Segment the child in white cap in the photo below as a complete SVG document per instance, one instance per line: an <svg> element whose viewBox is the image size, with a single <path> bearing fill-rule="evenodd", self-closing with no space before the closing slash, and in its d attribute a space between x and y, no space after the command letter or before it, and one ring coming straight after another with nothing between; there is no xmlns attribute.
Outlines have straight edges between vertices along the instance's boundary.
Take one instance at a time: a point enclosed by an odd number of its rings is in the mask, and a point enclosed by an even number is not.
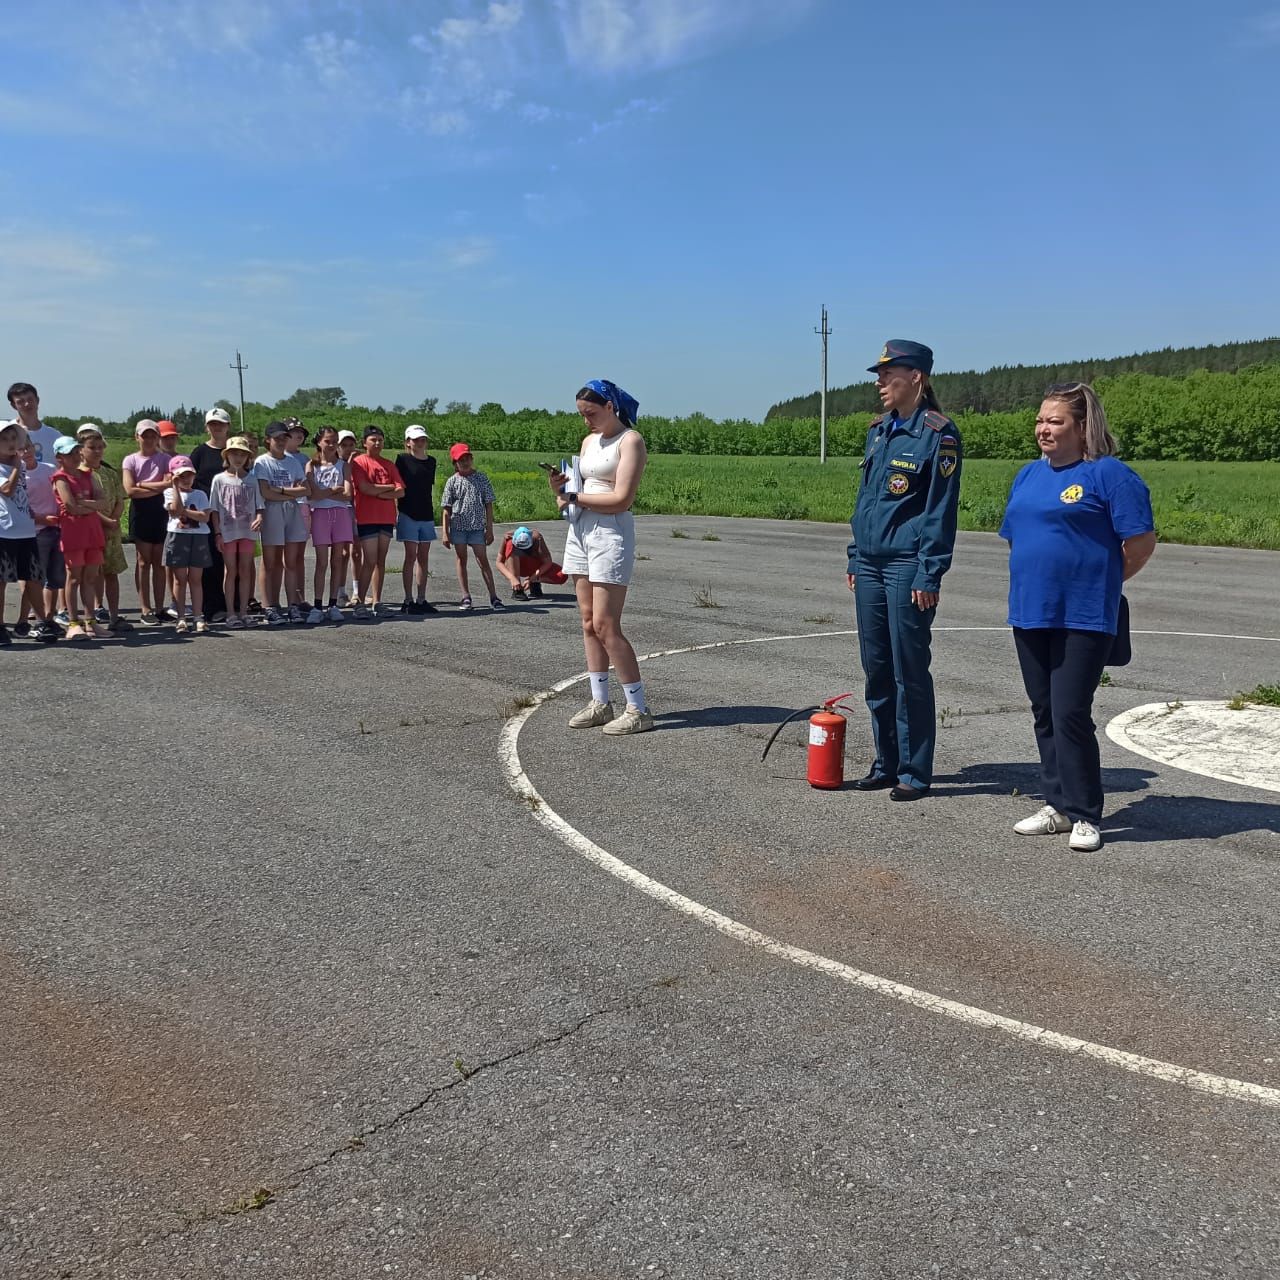
<svg viewBox="0 0 1280 1280"><path fill-rule="evenodd" d="M212 562L209 540L210 497L194 487L196 469L189 456L177 455L170 461L169 470L171 484L163 496L168 519L163 555L164 565L172 571L174 602L178 620L175 629L178 634L185 634L192 628L184 614L188 590L197 633L207 633L208 625L201 615L203 606L203 572Z"/></svg>

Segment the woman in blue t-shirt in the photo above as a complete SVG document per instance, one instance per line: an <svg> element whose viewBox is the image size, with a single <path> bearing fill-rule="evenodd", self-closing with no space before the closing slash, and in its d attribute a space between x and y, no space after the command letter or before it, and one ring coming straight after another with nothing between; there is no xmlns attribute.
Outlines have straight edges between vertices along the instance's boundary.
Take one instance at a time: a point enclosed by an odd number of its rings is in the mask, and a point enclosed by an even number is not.
<svg viewBox="0 0 1280 1280"><path fill-rule="evenodd" d="M1123 582L1138 572L1150 557L1157 542L1148 487L1136 473L1114 456L1116 446L1098 397L1090 385L1073 381L1049 386L1036 419L1036 440L1043 457L1023 468L1015 478L999 535L1010 542L1009 616L1025 687L1033 709L1045 807L1013 828L1020 834L1052 834L1070 831L1070 849L1090 852L1101 847L1100 822L1103 804L1099 750L1090 709L1116 634Z"/></svg>

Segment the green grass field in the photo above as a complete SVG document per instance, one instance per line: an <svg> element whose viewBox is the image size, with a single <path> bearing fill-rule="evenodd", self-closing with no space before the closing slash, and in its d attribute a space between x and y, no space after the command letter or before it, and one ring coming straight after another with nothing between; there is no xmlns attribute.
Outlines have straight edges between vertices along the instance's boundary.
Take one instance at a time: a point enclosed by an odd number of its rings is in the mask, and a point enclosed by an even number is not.
<svg viewBox="0 0 1280 1280"><path fill-rule="evenodd" d="M841 522L850 517L856 459L830 458L825 466L804 458L652 454L635 509L648 514L735 516ZM1158 532L1162 541L1280 550L1280 463L1141 462L1134 466L1151 488ZM535 467L542 454L485 452L477 455L477 465L489 475L497 494L496 519L503 523L555 519L555 509L543 474ZM962 477L960 528L990 532L998 529L1011 480L1024 462L1018 460L966 460ZM108 447L108 459L116 464L131 447L113 440ZM440 461L439 482L450 473L447 458ZM184 439L182 447L189 451L198 441Z"/></svg>

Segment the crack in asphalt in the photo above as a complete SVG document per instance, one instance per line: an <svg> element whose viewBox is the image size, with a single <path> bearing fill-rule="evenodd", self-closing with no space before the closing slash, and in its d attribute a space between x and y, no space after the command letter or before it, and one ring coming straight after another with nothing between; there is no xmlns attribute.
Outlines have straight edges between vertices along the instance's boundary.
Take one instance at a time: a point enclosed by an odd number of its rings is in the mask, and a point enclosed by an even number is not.
<svg viewBox="0 0 1280 1280"><path fill-rule="evenodd" d="M190 1215L169 1229L147 1234L107 1254L101 1261L108 1265L126 1254L170 1240L193 1228L245 1213L252 1213L275 1201L278 1195L299 1189L309 1175L366 1146L368 1139L390 1132L426 1109L439 1099L482 1074L569 1039L595 1020L642 1006L646 995L678 986L687 975L677 974L654 980L633 994L601 1008L592 1010L555 1034L540 1036L505 1053L468 1067L461 1059L454 1060L455 1078L429 1090L418 1100L389 1117L365 1127L323 1156L293 1171L285 1181L254 1189L238 1202ZM78 1268L59 1271L60 1280L70 1280L77 1274L91 1274Z"/></svg>
<svg viewBox="0 0 1280 1280"><path fill-rule="evenodd" d="M429 1091L418 1101L386 1120L380 1121L361 1130L326 1155L297 1170L291 1175L294 1180L277 1188L265 1188L271 1192L296 1189L307 1175L331 1164L341 1156L363 1148L366 1140L392 1130L459 1086L465 1084L478 1075L565 1040L596 1019L634 1006L638 1002L633 999L589 1012L576 1022L552 1036L544 1036L504 1054L469 1067L458 1058L453 1066L457 1074L454 1079ZM226 1211L219 1211L215 1216L220 1216Z"/></svg>

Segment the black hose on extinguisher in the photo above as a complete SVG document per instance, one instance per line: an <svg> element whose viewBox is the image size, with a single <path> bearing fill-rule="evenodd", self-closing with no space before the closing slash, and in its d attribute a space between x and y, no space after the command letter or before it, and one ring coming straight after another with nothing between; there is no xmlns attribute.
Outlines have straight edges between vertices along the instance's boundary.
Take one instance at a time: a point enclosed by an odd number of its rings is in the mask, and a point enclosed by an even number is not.
<svg viewBox="0 0 1280 1280"><path fill-rule="evenodd" d="M799 717L821 709L824 704L815 704L796 711L791 714L778 725L768 740L761 757L761 762L763 762L774 742L783 729L790 723Z"/></svg>

